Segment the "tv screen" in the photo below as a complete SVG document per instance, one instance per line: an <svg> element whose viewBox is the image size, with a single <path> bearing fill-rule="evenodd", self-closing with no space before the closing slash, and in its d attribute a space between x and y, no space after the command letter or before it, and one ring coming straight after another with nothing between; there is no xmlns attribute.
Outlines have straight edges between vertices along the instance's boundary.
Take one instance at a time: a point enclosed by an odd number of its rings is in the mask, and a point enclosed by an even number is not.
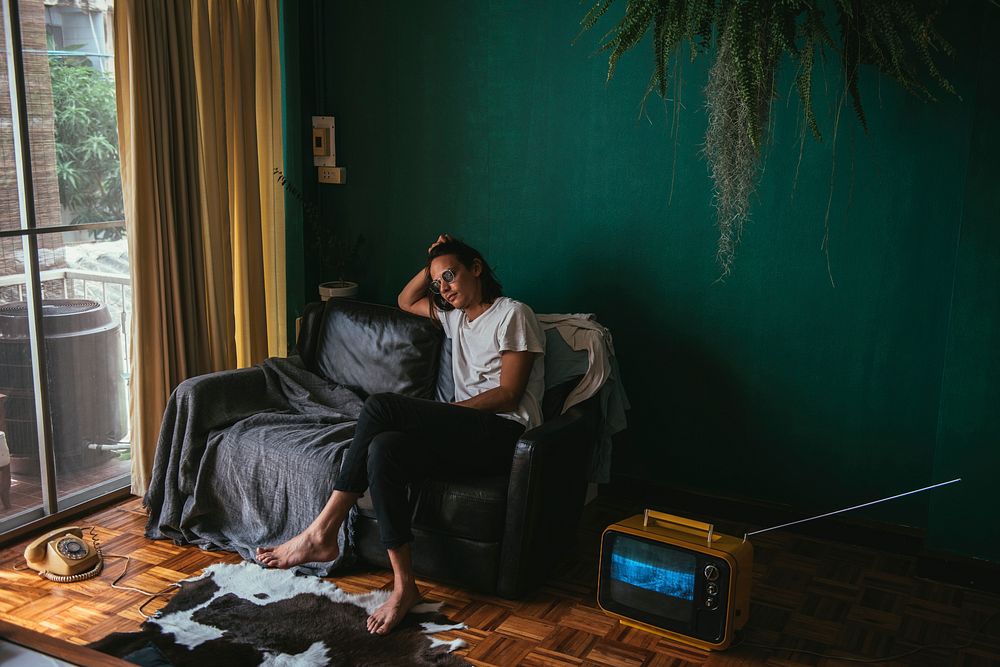
<svg viewBox="0 0 1000 667"><path fill-rule="evenodd" d="M618 534L613 536L610 546L610 565L608 593L615 602L654 617L666 618L686 625L691 623L694 609L696 557L692 553L676 549L662 543L651 542Z"/></svg>

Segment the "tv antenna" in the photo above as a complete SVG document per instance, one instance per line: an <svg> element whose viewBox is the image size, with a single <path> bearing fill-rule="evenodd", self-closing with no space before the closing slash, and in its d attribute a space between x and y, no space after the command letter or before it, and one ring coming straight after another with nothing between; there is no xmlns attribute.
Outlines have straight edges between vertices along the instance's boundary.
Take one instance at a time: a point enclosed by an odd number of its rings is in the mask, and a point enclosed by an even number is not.
<svg viewBox="0 0 1000 667"><path fill-rule="evenodd" d="M831 512L771 527L751 532L745 532L743 539L744 542L751 536L827 517L855 510L904 497L920 493L962 481L962 478L957 478L952 480L935 484L877 500Z"/></svg>

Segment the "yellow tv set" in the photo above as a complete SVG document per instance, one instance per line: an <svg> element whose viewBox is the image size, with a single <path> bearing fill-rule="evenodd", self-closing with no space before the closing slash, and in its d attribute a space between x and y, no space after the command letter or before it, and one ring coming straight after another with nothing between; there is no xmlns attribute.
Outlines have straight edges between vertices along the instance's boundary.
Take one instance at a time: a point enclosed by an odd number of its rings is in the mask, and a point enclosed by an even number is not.
<svg viewBox="0 0 1000 667"><path fill-rule="evenodd" d="M607 614L618 619L621 623L661 635L680 644L708 650L723 650L731 644L748 619L753 560L752 544L744 539L716 533L710 524L647 509L643 514L633 516L607 527L602 535L598 589L598 605Z"/></svg>

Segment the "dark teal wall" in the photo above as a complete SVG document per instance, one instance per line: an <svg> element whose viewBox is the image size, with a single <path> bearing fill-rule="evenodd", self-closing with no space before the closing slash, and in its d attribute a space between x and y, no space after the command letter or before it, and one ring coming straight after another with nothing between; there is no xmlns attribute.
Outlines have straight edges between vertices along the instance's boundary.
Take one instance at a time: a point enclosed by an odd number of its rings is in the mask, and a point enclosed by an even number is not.
<svg viewBox="0 0 1000 667"><path fill-rule="evenodd" d="M304 161L305 150L309 145L305 132L311 125L303 121L303 90L301 85L303 65L301 50L300 4L294 0L281 0L279 15L279 43L282 77L283 172L290 183L303 184L303 173L307 166ZM285 199L286 232L286 292L288 341L294 342L295 319L302 314L307 299L302 287L305 283L304 263L303 214L302 203L290 197ZM315 71L307 67L306 75L311 79Z"/></svg>
<svg viewBox="0 0 1000 667"><path fill-rule="evenodd" d="M707 492L784 504L804 513L854 504L936 481L942 473L966 476L961 489L938 492L942 510L929 515L930 497L908 499L867 511L868 517L930 529L938 546L1000 560L1000 535L965 543L950 527L955 511L994 504L987 485L992 473L951 452L984 452L995 446L999 429L982 408L967 415L981 425L965 440L948 436L949 424L962 420L966 386L976 358L996 359L997 281L989 288L993 309L979 311L980 277L996 274L995 199L989 199L986 183L997 176L996 161L969 148L978 137L997 138L995 108L980 108L976 91L988 67L979 56L979 24L985 7L964 5L947 18L961 33L959 60L949 70L964 96L924 105L885 81L865 80L870 135L863 135L847 103L840 114L836 145L833 138L838 83L832 60L816 91L825 140L799 146L800 114L788 71L781 77L765 170L731 276L720 282L710 182L703 157L705 61L685 65L678 134L670 136L673 106L654 101L638 116L651 58L646 49L627 55L608 86L605 57L593 55L599 31L572 45L584 4L485 2L393 3L301 3L300 46L303 61L317 62L303 113L336 115L338 163L348 168L348 185L316 188L326 225L367 236L359 278L364 298L389 303L421 264L426 247L441 232L455 233L482 250L495 266L508 294L543 312L594 312L612 330L632 408L628 435L615 455L615 474ZM328 278L306 240L305 290L312 295L317 278ZM976 238L964 238L963 215L971 198L981 222ZM975 383L984 401L1000 386L996 373ZM821 247L829 201L829 263ZM971 333L983 321L993 334ZM996 454L979 459L997 469Z"/></svg>
<svg viewBox="0 0 1000 667"><path fill-rule="evenodd" d="M997 479L1000 468L1000 190L997 185L1000 168L1000 50L996 37L1000 28L1000 9L991 6L984 14L980 31L982 47L974 90L974 110L969 129L970 154L966 169L955 273L943 375L934 472L937 477L965 476L963 493L936 496L932 499L928 535L930 544L939 549L952 549L1000 561L1000 530L997 526L998 489Z"/></svg>

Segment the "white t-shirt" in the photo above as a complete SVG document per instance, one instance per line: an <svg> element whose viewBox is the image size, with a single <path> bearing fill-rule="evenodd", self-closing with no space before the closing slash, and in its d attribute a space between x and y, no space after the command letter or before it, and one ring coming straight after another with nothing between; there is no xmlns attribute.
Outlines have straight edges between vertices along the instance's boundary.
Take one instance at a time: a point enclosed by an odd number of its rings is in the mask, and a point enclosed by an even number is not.
<svg viewBox="0 0 1000 667"><path fill-rule="evenodd" d="M456 401L462 401L500 386L501 351L526 351L536 353L526 389L516 411L498 415L518 422L530 429L542 424L541 400L544 390L544 365L545 335L531 308L522 303L506 297L499 297L488 309L471 322L462 310L435 311L452 343L452 359Z"/></svg>

